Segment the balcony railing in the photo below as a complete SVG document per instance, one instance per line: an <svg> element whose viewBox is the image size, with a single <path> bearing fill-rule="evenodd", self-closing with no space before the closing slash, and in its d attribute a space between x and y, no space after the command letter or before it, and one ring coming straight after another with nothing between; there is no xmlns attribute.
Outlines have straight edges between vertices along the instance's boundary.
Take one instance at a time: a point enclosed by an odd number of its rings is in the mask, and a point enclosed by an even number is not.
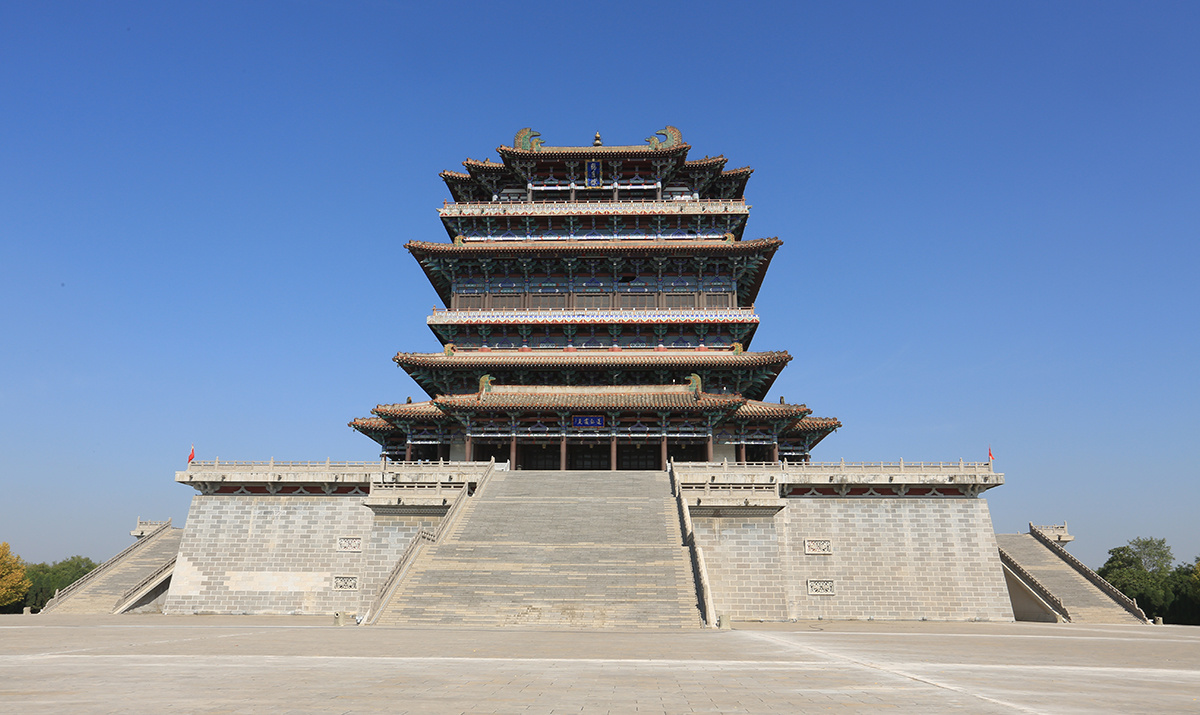
<svg viewBox="0 0 1200 715"><path fill-rule="evenodd" d="M758 323L759 319L752 308L613 309L563 308L533 309L479 309L459 310L434 308L433 314L426 319L430 325L463 324L484 322L497 324L560 323L588 324L641 322L646 323L670 323L685 322L708 323Z"/></svg>
<svg viewBox="0 0 1200 715"><path fill-rule="evenodd" d="M632 200L620 199L615 201L556 201L455 203L447 201L438 211L441 217L478 216L495 216L602 215L626 214L641 215L661 215L738 214L748 214L751 207L742 200L728 199L674 200Z"/></svg>

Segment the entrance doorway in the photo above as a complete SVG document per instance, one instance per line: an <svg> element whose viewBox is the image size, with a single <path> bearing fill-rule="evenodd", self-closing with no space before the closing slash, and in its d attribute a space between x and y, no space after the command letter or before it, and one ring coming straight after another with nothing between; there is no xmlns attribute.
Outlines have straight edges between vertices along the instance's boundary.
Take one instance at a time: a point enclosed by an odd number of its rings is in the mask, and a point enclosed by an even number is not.
<svg viewBox="0 0 1200 715"><path fill-rule="evenodd" d="M636 442L631 444L618 444L617 457L617 469L622 470L660 470L660 445L656 443L644 443Z"/></svg>
<svg viewBox="0 0 1200 715"><path fill-rule="evenodd" d="M610 470L610 446L606 444L571 443L568 447L568 468L572 470Z"/></svg>
<svg viewBox="0 0 1200 715"><path fill-rule="evenodd" d="M551 443L519 445L519 468L530 470L560 470L560 445L556 442Z"/></svg>
<svg viewBox="0 0 1200 715"><path fill-rule="evenodd" d="M706 443L701 441L668 441L668 455L670 459L679 462L705 462L707 457Z"/></svg>

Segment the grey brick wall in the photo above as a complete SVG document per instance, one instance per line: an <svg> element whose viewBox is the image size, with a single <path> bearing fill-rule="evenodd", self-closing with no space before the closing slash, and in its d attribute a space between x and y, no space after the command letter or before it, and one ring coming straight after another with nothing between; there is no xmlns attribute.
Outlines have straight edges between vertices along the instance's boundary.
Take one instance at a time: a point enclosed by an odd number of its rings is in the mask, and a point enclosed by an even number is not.
<svg viewBox="0 0 1200 715"><path fill-rule="evenodd" d="M788 619L787 606L788 598L781 554L787 551L780 547L776 517L770 513L747 510L727 510L715 512L722 516L714 516L712 511L692 507L693 531L698 544L703 547L715 613L739 620L760 619L780 621Z"/></svg>
<svg viewBox="0 0 1200 715"><path fill-rule="evenodd" d="M717 512L723 516L692 516L698 542L704 549L716 612L738 620L766 620L831 618L846 619L1012 620L1012 612L985 499L927 498L816 498L787 500L786 506L772 517L736 515L736 509ZM805 554L805 540L829 540L830 554Z"/></svg>
<svg viewBox="0 0 1200 715"><path fill-rule="evenodd" d="M435 523L438 518L399 514L377 516L361 503L363 497L331 496L278 496L196 495L193 499L163 612L172 613L324 614L339 610L361 613L418 527ZM357 590L334 590L334 577L357 576ZM360 537L359 551L338 551L338 537Z"/></svg>

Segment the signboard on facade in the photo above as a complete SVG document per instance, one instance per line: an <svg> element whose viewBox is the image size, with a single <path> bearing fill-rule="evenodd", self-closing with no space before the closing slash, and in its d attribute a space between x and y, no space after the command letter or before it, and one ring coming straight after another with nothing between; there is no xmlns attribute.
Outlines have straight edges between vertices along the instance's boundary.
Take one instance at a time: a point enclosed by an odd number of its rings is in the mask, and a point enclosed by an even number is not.
<svg viewBox="0 0 1200 715"><path fill-rule="evenodd" d="M586 181L585 185L588 187L602 187L601 161L586 161Z"/></svg>
<svg viewBox="0 0 1200 715"><path fill-rule="evenodd" d="M575 428L601 428L605 427L605 417L602 415L572 415L572 426Z"/></svg>

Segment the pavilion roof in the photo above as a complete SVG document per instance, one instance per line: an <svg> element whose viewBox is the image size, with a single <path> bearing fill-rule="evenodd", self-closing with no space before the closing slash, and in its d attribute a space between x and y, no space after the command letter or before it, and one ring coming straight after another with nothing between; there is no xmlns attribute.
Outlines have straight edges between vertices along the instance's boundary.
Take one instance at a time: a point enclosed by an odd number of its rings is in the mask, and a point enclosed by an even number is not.
<svg viewBox="0 0 1200 715"><path fill-rule="evenodd" d="M451 297L450 279L445 273L445 268L435 259L444 258L500 258L522 256L660 256L664 255L754 257L760 258L739 290L739 300L744 305L751 305L755 300L771 260L784 241L775 237L727 242L709 240L673 241L619 240L575 241L558 240L486 241L471 241L458 245L446 242L408 241L405 246L418 262L445 305L449 306Z"/></svg>
<svg viewBox="0 0 1200 715"><path fill-rule="evenodd" d="M773 403L751 400L747 400L745 404L739 407L732 417L736 421L748 421L760 419L779 420L796 419L811 414L811 410L804 405Z"/></svg>
<svg viewBox="0 0 1200 715"><path fill-rule="evenodd" d="M387 419L438 419L444 417L444 413L435 406L432 401L422 401L406 403L381 404L371 411L381 417Z"/></svg>
<svg viewBox="0 0 1200 715"><path fill-rule="evenodd" d="M744 368L785 365L793 358L785 351L745 352L738 354L730 350L678 350L658 351L651 349L626 349L618 352L602 351L582 351L570 352L559 350L524 352L513 351L459 352L449 355L442 353L399 353L392 359L402 368L478 369L494 366L503 367L551 368L562 367L651 367Z"/></svg>
<svg viewBox="0 0 1200 715"><path fill-rule="evenodd" d="M485 241L469 241L458 244L445 242L409 241L404 247L419 259L425 255L463 257L503 257L521 255L556 255L563 254L587 256L628 255L750 255L758 253L774 253L784 242L776 237L736 241L714 240L674 240L652 241L637 239L615 240L569 240L561 239Z"/></svg>
<svg viewBox="0 0 1200 715"><path fill-rule="evenodd" d="M400 431L393 424L379 417L367 417L365 418L357 418L348 423L349 426L361 432L371 434L382 434Z"/></svg>
<svg viewBox="0 0 1200 715"><path fill-rule="evenodd" d="M837 418L818 417L814 417L806 415L792 423L784 432L784 434L793 433L818 433L822 432L829 433L841 427L842 423Z"/></svg>
<svg viewBox="0 0 1200 715"><path fill-rule="evenodd" d="M746 401L742 396L699 392L682 385L630 386L545 386L514 385L510 386L494 386L491 391L465 395L443 396L434 399L433 403L445 412L488 412L518 410L561 411L611 410L632 411L664 411L676 413L732 412Z"/></svg>

